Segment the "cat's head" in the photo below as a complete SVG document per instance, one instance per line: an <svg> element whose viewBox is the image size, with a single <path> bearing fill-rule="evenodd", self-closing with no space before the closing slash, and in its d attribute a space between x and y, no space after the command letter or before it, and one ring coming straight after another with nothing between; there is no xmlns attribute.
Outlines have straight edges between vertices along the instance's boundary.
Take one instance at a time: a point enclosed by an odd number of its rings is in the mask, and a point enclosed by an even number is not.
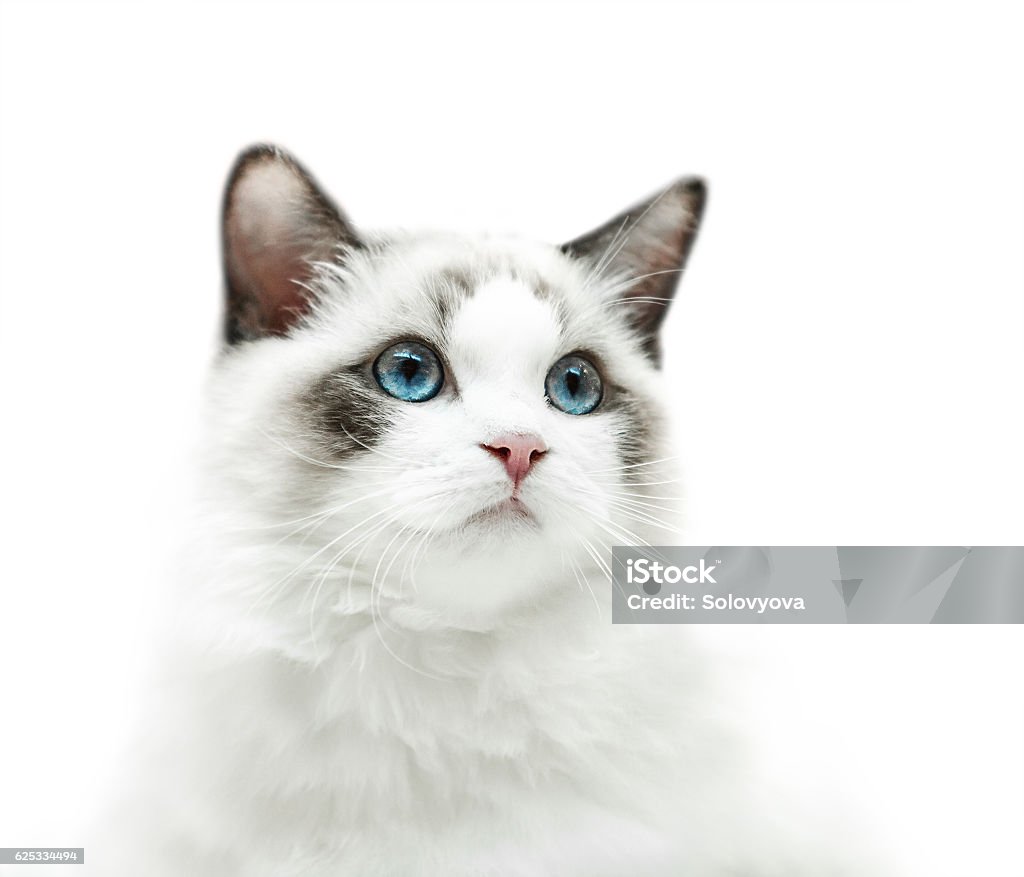
<svg viewBox="0 0 1024 877"><path fill-rule="evenodd" d="M400 615L412 624L479 624L560 588L609 587L600 577L612 558L607 546L650 540L672 503L654 498L674 492L658 462L672 454L664 443L658 333L696 233L706 193L698 179L683 180L564 246L449 235L368 236L356 230L294 159L274 147L254 147L240 157L229 180L224 207L223 243L227 295L225 352L217 367L213 404L215 493L238 538L232 549L259 571L256 596L309 613L353 614L370 607Z"/></svg>

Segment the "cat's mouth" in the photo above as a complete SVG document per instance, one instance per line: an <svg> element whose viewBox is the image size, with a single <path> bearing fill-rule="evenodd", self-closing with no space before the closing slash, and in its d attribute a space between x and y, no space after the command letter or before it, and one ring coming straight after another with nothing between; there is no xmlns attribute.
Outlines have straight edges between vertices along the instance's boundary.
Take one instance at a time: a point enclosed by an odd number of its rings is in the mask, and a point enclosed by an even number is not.
<svg viewBox="0 0 1024 877"><path fill-rule="evenodd" d="M513 495L486 507L470 515L466 520L466 525L482 524L492 526L507 523L515 523L519 522L536 524L536 520L533 514L519 496Z"/></svg>

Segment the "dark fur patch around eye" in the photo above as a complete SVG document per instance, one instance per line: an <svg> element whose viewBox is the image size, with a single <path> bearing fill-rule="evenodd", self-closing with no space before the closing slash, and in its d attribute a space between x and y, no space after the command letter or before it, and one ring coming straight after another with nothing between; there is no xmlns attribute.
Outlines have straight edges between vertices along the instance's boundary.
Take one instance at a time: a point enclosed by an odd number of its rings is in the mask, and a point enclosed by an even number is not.
<svg viewBox="0 0 1024 877"><path fill-rule="evenodd" d="M324 450L335 460L344 460L372 451L391 424L389 406L380 391L373 385L365 367L360 365L342 368L325 375L304 392L301 400L311 427Z"/></svg>
<svg viewBox="0 0 1024 877"><path fill-rule="evenodd" d="M654 436L658 430L659 413L652 407L627 388L615 383L606 384L605 397L602 401L602 412L619 414L627 429L615 440L618 454L623 466L633 466L650 461L654 453Z"/></svg>

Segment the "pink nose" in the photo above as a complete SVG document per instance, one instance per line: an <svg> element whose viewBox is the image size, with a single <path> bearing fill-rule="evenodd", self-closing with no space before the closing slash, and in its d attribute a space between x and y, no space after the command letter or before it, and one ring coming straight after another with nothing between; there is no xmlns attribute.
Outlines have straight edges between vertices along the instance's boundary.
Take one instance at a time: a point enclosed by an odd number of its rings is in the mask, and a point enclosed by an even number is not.
<svg viewBox="0 0 1024 877"><path fill-rule="evenodd" d="M535 463L547 452L548 448L541 438L532 434L515 435L510 434L497 437L488 444L481 444L482 448L500 460L504 465L509 477L517 488Z"/></svg>

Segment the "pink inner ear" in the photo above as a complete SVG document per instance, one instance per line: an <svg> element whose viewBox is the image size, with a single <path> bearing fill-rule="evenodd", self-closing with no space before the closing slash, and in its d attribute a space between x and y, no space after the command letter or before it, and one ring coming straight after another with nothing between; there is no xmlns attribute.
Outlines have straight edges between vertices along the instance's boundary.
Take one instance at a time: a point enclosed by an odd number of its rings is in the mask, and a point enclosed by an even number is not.
<svg viewBox="0 0 1024 877"><path fill-rule="evenodd" d="M300 285L308 279L310 271L306 258L308 249L295 243L283 244L270 241L261 246L252 241L244 245L249 251L246 260L251 277L252 287L257 290L262 327L266 331L276 334L283 334L304 313L308 305L307 290Z"/></svg>
<svg viewBox="0 0 1024 877"><path fill-rule="evenodd" d="M318 241L305 210L307 195L303 180L288 166L275 161L256 162L238 179L232 192L226 230L227 256L232 286L237 295L248 329L261 333L283 334L308 308L308 291L301 285L311 276L309 260L326 257L324 241Z"/></svg>

